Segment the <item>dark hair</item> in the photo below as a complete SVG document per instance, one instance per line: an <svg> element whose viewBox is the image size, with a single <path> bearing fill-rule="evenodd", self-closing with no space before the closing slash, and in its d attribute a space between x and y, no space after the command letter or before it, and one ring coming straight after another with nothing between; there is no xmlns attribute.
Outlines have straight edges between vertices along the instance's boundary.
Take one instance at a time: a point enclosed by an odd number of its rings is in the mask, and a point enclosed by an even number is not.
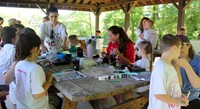
<svg viewBox="0 0 200 109"><path fill-rule="evenodd" d="M177 37L176 37L171 34L167 34L163 36L160 43L160 47L162 51L164 51L168 50L171 46L176 45L178 48L180 46L181 42L181 40Z"/></svg>
<svg viewBox="0 0 200 109"><path fill-rule="evenodd" d="M101 33L101 31L99 30L95 31L98 33Z"/></svg>
<svg viewBox="0 0 200 109"><path fill-rule="evenodd" d="M69 38L69 40L73 40L78 36L74 35L70 35Z"/></svg>
<svg viewBox="0 0 200 109"><path fill-rule="evenodd" d="M45 19L49 20L49 17L45 16L47 17L42 17Z"/></svg>
<svg viewBox="0 0 200 109"><path fill-rule="evenodd" d="M0 18L0 22L1 20L4 21L4 20L1 16Z"/></svg>
<svg viewBox="0 0 200 109"><path fill-rule="evenodd" d="M54 6L50 6L50 7L47 12L48 16L50 13L57 13L58 15L58 11L56 7Z"/></svg>
<svg viewBox="0 0 200 109"><path fill-rule="evenodd" d="M21 34L25 34L32 33L36 34L36 33L32 28L26 27L27 28L23 28L20 33Z"/></svg>
<svg viewBox="0 0 200 109"><path fill-rule="evenodd" d="M41 42L40 38L35 34L33 33L29 33L27 34L21 34L19 35L19 39L17 40L16 47L16 52L15 56L16 60L21 61L19 60L23 60L30 56L31 56L31 51L34 47L38 47L39 49Z"/></svg>
<svg viewBox="0 0 200 109"><path fill-rule="evenodd" d="M182 27L178 29L181 31L185 31L185 28Z"/></svg>
<svg viewBox="0 0 200 109"><path fill-rule="evenodd" d="M150 54L151 57L150 62L150 71L152 71L153 55L153 50L151 42L147 41L142 41L138 43L138 47L145 50L146 54Z"/></svg>
<svg viewBox="0 0 200 109"><path fill-rule="evenodd" d="M16 28L12 27L4 27L1 33L1 39L2 39L4 44L11 44L12 42L12 38L13 40L16 36L16 30L17 32Z"/></svg>
<svg viewBox="0 0 200 109"><path fill-rule="evenodd" d="M25 29L24 25L20 24L14 24L13 27L17 29L17 28L21 31L24 27Z"/></svg>
<svg viewBox="0 0 200 109"><path fill-rule="evenodd" d="M144 29L143 26L143 22L142 24L143 20L149 20L149 18L145 17L144 16L140 22L139 28L143 34Z"/></svg>
<svg viewBox="0 0 200 109"><path fill-rule="evenodd" d="M126 45L129 41L129 43L133 43L129 37L128 37L126 33L123 29L123 28L117 26L113 26L108 29L108 30L112 32L114 35L119 34L119 48L118 49L120 53L125 53L126 51Z"/></svg>
<svg viewBox="0 0 200 109"><path fill-rule="evenodd" d="M197 35L200 36L200 34Z"/></svg>

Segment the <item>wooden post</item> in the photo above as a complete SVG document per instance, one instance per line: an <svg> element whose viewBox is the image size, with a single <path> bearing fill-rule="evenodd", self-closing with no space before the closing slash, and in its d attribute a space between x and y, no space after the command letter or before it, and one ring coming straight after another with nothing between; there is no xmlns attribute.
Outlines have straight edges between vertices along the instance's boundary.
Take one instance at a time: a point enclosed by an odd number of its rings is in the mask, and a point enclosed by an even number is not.
<svg viewBox="0 0 200 109"><path fill-rule="evenodd" d="M98 14L96 15L95 16L95 31L99 30L99 19L100 15Z"/></svg>
<svg viewBox="0 0 200 109"><path fill-rule="evenodd" d="M185 0L179 0L178 13L178 20L177 29L181 29L179 28L184 27L184 22L185 10L183 9L185 5Z"/></svg>
<svg viewBox="0 0 200 109"><path fill-rule="evenodd" d="M77 105L77 102L74 102L70 101L67 97L64 97L63 104L62 105L62 109L76 109Z"/></svg>
<svg viewBox="0 0 200 109"><path fill-rule="evenodd" d="M131 11L135 6L137 3L138 2L134 2L134 3L131 7L129 2L127 5L126 3L125 7L122 5L120 5L120 6L124 12L125 14L125 31L129 37L130 35L130 15Z"/></svg>
<svg viewBox="0 0 200 109"><path fill-rule="evenodd" d="M96 8L96 11L94 11L91 7L90 9L93 13L95 16L95 31L99 30L99 18L102 10L101 9L98 5Z"/></svg>

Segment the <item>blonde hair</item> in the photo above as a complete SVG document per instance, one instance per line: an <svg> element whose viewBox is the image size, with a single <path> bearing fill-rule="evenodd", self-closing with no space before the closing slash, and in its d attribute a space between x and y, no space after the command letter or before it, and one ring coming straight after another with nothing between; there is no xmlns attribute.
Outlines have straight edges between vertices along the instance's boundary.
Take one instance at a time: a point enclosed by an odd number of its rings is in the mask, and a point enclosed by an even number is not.
<svg viewBox="0 0 200 109"><path fill-rule="evenodd" d="M9 26L13 26L13 25L17 24L17 20L14 18L12 18L8 20L8 22Z"/></svg>

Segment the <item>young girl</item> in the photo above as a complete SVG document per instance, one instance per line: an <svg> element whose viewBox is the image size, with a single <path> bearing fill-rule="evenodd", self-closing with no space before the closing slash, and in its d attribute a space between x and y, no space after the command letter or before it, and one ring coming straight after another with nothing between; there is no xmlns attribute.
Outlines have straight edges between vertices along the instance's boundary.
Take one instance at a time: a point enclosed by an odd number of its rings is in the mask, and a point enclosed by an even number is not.
<svg viewBox="0 0 200 109"><path fill-rule="evenodd" d="M14 74L15 72L16 91L17 105L17 109L48 109L48 98L47 91L50 85L52 80L52 76L48 75L45 78L45 74L42 68L42 67L35 63L35 61L40 53L40 49L39 48L41 43L40 39L36 34L32 33L27 33L29 34L20 34L19 38L16 44L16 60L20 61L16 64Z"/></svg>
<svg viewBox="0 0 200 109"><path fill-rule="evenodd" d="M143 57L141 59L136 61L135 64L135 65L139 67L147 69L145 70L147 71L151 71L152 69L152 47L150 42L146 41L143 41L139 43L137 49L137 54L139 57ZM149 59L149 55L151 55L151 59Z"/></svg>
<svg viewBox="0 0 200 109"><path fill-rule="evenodd" d="M140 24L137 30L136 29L136 34L138 38L135 45L137 46L138 43L144 40L143 37L143 33L145 29L144 30L144 25L147 20L149 20L149 18L145 17L144 16L140 22Z"/></svg>
<svg viewBox="0 0 200 109"><path fill-rule="evenodd" d="M108 33L110 41L108 45L107 52L107 53L109 56L112 55L116 55L119 59L120 63L125 64L129 64L134 63L134 45L133 43L129 38L125 32L121 27L115 26L113 26L108 29Z"/></svg>

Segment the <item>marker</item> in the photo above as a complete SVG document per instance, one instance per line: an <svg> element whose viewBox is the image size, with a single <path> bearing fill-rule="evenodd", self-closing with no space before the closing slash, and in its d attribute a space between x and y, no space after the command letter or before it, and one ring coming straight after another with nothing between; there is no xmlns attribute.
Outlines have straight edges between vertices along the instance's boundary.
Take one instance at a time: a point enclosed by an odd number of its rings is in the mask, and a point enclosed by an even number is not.
<svg viewBox="0 0 200 109"><path fill-rule="evenodd" d="M190 95L190 90L187 95L187 99Z"/></svg>

